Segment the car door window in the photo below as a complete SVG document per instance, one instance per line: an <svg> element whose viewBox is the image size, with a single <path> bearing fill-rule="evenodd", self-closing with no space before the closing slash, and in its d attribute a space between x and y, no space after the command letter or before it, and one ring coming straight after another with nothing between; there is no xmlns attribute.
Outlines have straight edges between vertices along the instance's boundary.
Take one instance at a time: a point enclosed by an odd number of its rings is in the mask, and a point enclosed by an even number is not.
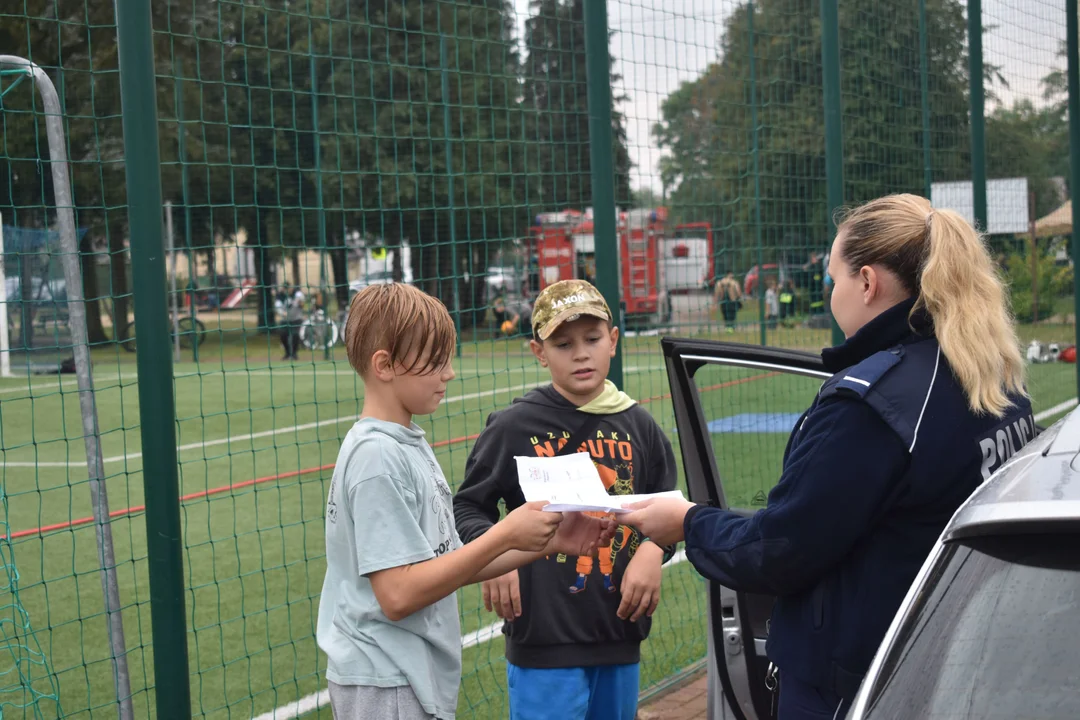
<svg viewBox="0 0 1080 720"><path fill-rule="evenodd" d="M691 500L750 514L766 505L768 493L780 478L787 439L827 376L819 357L809 353L719 342L663 339L662 344L667 360L678 430L677 449L683 460ZM716 671L709 690L715 707L722 702L737 719L765 720L775 713L775 699L764 687L768 663L764 649L774 597L736 592L712 582L708 586L710 667Z"/></svg>
<svg viewBox="0 0 1080 720"><path fill-rule="evenodd" d="M729 508L753 510L765 506L768 494L780 477L787 440L792 430L814 398L822 380L817 377L801 376L770 367L746 368L713 361L699 368L693 378L709 437L718 474Z"/></svg>

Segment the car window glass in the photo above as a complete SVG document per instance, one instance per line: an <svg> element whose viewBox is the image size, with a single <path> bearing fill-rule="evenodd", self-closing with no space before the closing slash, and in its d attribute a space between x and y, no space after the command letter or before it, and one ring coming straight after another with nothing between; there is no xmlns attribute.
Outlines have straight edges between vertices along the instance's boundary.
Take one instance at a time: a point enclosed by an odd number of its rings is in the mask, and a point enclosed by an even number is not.
<svg viewBox="0 0 1080 720"><path fill-rule="evenodd" d="M929 583L929 588L884 664L882 677L872 691L868 718L915 717L933 719L1038 717L1043 718L1080 718L1080 599L1080 535L1060 534L1002 536L970 540L950 547Z"/></svg>

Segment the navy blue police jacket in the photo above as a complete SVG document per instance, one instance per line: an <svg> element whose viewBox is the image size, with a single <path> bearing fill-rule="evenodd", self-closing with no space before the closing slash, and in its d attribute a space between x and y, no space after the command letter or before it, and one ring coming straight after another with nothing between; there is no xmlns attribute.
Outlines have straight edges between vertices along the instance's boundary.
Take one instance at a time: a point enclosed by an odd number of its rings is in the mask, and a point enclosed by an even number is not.
<svg viewBox="0 0 1080 720"><path fill-rule="evenodd" d="M974 413L939 347L925 312L911 313L915 300L907 300L878 316L840 346L822 351L825 367L832 373L788 439L781 479L769 495L766 507L749 518L709 506L696 506L684 517L686 556L703 576L738 591L776 595L767 642L767 657L785 674L852 699L909 587L951 516L978 485L1036 434L1029 400L1017 396L1003 418Z"/></svg>

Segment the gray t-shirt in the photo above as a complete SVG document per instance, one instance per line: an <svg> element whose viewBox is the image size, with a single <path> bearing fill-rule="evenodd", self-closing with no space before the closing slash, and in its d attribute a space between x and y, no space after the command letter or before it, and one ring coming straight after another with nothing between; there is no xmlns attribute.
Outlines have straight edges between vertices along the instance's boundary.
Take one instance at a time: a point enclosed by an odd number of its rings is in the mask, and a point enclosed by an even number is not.
<svg viewBox="0 0 1080 720"><path fill-rule="evenodd" d="M454 719L461 673L460 622L455 594L396 622L389 620L381 610L367 575L375 571L421 562L461 547L453 517L451 491L421 428L362 418L347 433L338 455L326 505L326 542L327 568L318 612L317 641L328 657L327 678L338 685L363 685L379 687L410 686L426 711L442 719Z"/></svg>

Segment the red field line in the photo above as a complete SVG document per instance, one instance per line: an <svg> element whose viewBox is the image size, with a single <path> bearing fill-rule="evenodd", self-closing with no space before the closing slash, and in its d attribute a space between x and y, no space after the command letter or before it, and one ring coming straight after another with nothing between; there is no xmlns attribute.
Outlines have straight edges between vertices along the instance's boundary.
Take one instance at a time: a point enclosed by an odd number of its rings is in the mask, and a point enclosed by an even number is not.
<svg viewBox="0 0 1080 720"><path fill-rule="evenodd" d="M179 501L184 502L264 483L334 469L334 464L319 466L261 477L223 486L182 495ZM93 517L85 517L68 521L15 532L8 536L0 535L0 539L10 540L35 535L39 535L89 524L93 522ZM779 372L769 372L713 385L701 388L701 392L713 391L779 375ZM479 437L479 433L440 441L432 443L432 448L440 448L474 440ZM113 511L109 514L110 519L136 514L145 510L144 504ZM642 405L672 397L670 392L641 400L638 404Z"/></svg>
<svg viewBox="0 0 1080 720"><path fill-rule="evenodd" d="M699 392L707 392L731 387L774 376L782 373L775 371L739 379L704 387L699 390ZM647 404L654 401L670 398L672 393L666 393L666 394L655 396L639 401L639 404Z"/></svg>
<svg viewBox="0 0 1080 720"><path fill-rule="evenodd" d="M252 479L232 484L182 495L179 500L183 502L263 483L322 471L334 468L334 463L322 466L303 469ZM93 516L35 528L23 530L13 533L9 536L0 535L0 539L12 539L66 529L92 523ZM139 505L109 512L110 519L135 514L145 510L145 505Z"/></svg>

